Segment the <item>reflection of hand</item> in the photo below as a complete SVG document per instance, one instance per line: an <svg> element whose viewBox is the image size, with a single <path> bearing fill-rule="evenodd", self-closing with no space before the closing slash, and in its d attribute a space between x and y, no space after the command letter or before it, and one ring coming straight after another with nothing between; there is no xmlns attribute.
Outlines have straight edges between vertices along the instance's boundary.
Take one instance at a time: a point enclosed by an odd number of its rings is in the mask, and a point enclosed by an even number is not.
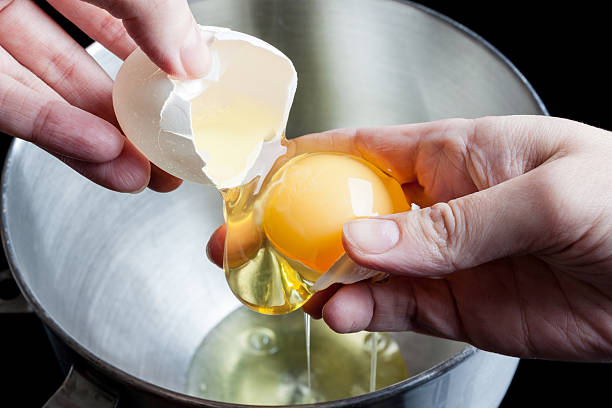
<svg viewBox="0 0 612 408"><path fill-rule="evenodd" d="M485 118L474 120L450 120L386 128L335 131L312 136L321 142L322 148L333 147L361 155L381 168L387 170L402 183L409 198L426 209L345 224L343 239L346 251L359 264L394 274L384 283L361 283L331 288L314 296L306 308L309 313L323 317L332 328L340 332L367 330L409 330L469 342L480 348L515 356L583 360L609 360L612 353L612 195L612 135L608 132L571 121L553 118L516 116ZM222 236L216 234L209 245L217 245Z"/></svg>
<svg viewBox="0 0 612 408"><path fill-rule="evenodd" d="M53 154L80 173L101 185L119 191L137 191L147 186L159 191L168 191L178 187L180 181L150 164L120 133L112 106L112 81L87 53L31 1L0 0L0 131L32 142ZM184 78L199 76L207 73L209 62L209 52L197 29L197 25L184 0L158 0L153 3L147 0L92 0L87 3L75 0L48 0L52 5L89 35L121 58L125 58L138 44L158 66L170 74Z"/></svg>

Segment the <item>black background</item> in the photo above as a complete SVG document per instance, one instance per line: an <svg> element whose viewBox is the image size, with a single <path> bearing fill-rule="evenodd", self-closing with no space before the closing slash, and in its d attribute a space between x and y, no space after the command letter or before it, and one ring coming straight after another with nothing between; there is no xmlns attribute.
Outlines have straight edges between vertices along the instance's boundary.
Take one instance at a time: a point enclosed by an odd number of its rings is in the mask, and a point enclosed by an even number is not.
<svg viewBox="0 0 612 408"><path fill-rule="evenodd" d="M607 129L612 130L610 94L610 62L611 40L609 14L604 10L606 2L491 1L487 3L447 1L422 1L421 3L452 18L478 33L509 58L531 83L552 115L576 120ZM0 407L40 407L61 382L62 378L39 321L34 315L2 315L0 319ZM609 406L609 379L612 372L612 366L605 364L556 362L523 359L501 407L546 406ZM43 3L39 2L82 45L88 45L92 41L69 24ZM0 141L0 152L8 146L9 138L3 137Z"/></svg>

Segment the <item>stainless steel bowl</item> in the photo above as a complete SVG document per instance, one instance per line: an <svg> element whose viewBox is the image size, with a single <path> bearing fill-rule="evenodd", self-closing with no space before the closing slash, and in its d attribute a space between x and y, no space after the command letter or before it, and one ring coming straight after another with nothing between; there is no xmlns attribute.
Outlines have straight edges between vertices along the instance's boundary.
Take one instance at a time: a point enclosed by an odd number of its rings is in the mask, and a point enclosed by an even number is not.
<svg viewBox="0 0 612 408"><path fill-rule="evenodd" d="M23 141L15 141L6 162L2 186L2 233L14 276L27 299L50 330L50 336L67 369L73 366L67 385L47 405L58 406L76 394L69 391L93 383L107 392L91 389L80 397L98 398L88 406L112 406L118 399L120 407L191 406L236 406L193 398L183 393L188 365L201 340L221 320L240 305L227 287L223 273L204 257L204 243L222 220L220 195L212 189L186 183L177 191L166 195L147 191L139 195L117 194L92 184L43 151ZM523 76L498 52L478 36L453 21L410 2L392 0L203 0L190 3L200 23L229 27L257 36L275 45L293 60L299 75L299 84L287 131L288 136L346 126L377 125L425 121L448 117L471 117L506 114L546 114L545 109ZM353 399L323 403L316 406L384 406L493 407L501 401L519 360L478 350L464 344L404 332L396 336L415 376L394 386ZM96 43L88 51L113 76L121 62Z"/></svg>

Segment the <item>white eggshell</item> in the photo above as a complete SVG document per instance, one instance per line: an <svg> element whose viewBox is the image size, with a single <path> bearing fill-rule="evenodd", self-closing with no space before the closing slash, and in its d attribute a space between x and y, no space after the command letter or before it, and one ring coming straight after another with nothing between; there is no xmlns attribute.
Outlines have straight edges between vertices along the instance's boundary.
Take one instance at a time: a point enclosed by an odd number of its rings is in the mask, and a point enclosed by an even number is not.
<svg viewBox="0 0 612 408"><path fill-rule="evenodd" d="M388 275L386 273L366 268L359 265L346 255L343 255L340 259L333 264L328 271L317 279L314 284L312 289L315 291L319 291L325 289L335 283L349 284L368 279L377 277L382 278Z"/></svg>
<svg viewBox="0 0 612 408"><path fill-rule="evenodd" d="M284 132L297 84L297 74L290 60L277 49L261 40L246 34L233 31L226 28L203 26L202 30L209 36L216 47L223 47L223 41L243 41L247 47L256 47L267 52L251 54L251 60L243 61L237 53L228 53L231 58L221 59L218 53L213 51L213 65L208 75L201 79L186 81L172 79L160 69L138 48L126 60L117 75L113 91L113 103L120 126L127 137L150 161L167 172L180 178L198 183L220 187L233 187L249 181L257 175L265 174L271 165L269 157L277 157L284 152L279 142ZM247 157L247 166L243 172L225 180L212 180L207 171L206 164L210 158L209 152L196 150L192 125L191 101L206 92L207 87L214 83L224 83L224 74L232 68L231 85L267 103L279 106L283 113L282 125L273 139L261 142ZM270 78L271 72L265 72L270 63L270 54L282 58L273 58L271 63L290 71L287 82L279 84L277 92L271 91L265 80ZM261 61L252 61L252 55L261 56Z"/></svg>

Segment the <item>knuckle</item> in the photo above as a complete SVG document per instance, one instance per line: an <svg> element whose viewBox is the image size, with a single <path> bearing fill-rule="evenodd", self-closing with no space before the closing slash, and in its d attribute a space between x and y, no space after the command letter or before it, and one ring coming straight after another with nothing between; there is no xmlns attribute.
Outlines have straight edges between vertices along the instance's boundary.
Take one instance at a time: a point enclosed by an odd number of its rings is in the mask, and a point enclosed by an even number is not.
<svg viewBox="0 0 612 408"><path fill-rule="evenodd" d="M437 264L445 269L452 271L457 269L454 260L458 245L458 231L460 224L457 214L457 210L452 202L448 203L438 203L430 207L423 210L425 217L421 217L421 232L429 247L430 255Z"/></svg>
<svg viewBox="0 0 612 408"><path fill-rule="evenodd" d="M15 89L17 84L13 82L10 77L3 75L5 74L0 74L0 109L6 106L9 106L9 101L12 96L16 94Z"/></svg>
<svg viewBox="0 0 612 408"><path fill-rule="evenodd" d="M473 127L472 120L468 119L447 119L440 122L433 133L429 135L429 143L430 147L426 150L427 154L437 154L452 166L461 170L465 168L465 161L468 151L469 144Z"/></svg>
<svg viewBox="0 0 612 408"><path fill-rule="evenodd" d="M466 131L473 129L475 125L475 119L457 118L449 118L447 119L443 119L442 122L446 130L452 130L456 129L461 130L462 133L466 133Z"/></svg>
<svg viewBox="0 0 612 408"><path fill-rule="evenodd" d="M466 144L472 133L475 126L473 119L453 118L445 119L439 121L433 131L436 135L435 141L438 141L439 143L454 144L461 146Z"/></svg>
<svg viewBox="0 0 612 408"><path fill-rule="evenodd" d="M596 231L600 225L598 221L602 215L601 207L584 201L593 191L587 180L574 180L572 165L567 163L563 164L539 167L531 176L528 185L532 198L533 213L537 214L541 232L534 239L533 246L541 253L546 255L559 252L574 253L600 234Z"/></svg>
<svg viewBox="0 0 612 408"><path fill-rule="evenodd" d="M111 47L121 43L128 35L121 21L117 19L111 15L107 15L100 23L100 31L105 33L108 40L107 46Z"/></svg>
<svg viewBox="0 0 612 408"><path fill-rule="evenodd" d="M72 80L77 70L77 64L78 58L74 58L74 51L65 50L61 50L53 53L49 58L47 67L45 71L41 76L45 78L47 83L54 89L70 89L71 85L67 87L63 86L65 83L72 84ZM64 95L65 99L70 100L78 99L77 90L73 90L74 95Z"/></svg>
<svg viewBox="0 0 612 408"><path fill-rule="evenodd" d="M438 142L450 145L455 145L464 148L473 136L476 126L476 122L474 119L454 118L440 120L438 128L437 126Z"/></svg>
<svg viewBox="0 0 612 408"><path fill-rule="evenodd" d="M29 141L42 147L46 146L45 140L46 136L50 133L52 104L50 103L45 103L40 109L37 113L32 126L32 129Z"/></svg>
<svg viewBox="0 0 612 408"><path fill-rule="evenodd" d="M4 74L10 77L15 75L15 65L14 61L8 52L0 45L0 75Z"/></svg>

